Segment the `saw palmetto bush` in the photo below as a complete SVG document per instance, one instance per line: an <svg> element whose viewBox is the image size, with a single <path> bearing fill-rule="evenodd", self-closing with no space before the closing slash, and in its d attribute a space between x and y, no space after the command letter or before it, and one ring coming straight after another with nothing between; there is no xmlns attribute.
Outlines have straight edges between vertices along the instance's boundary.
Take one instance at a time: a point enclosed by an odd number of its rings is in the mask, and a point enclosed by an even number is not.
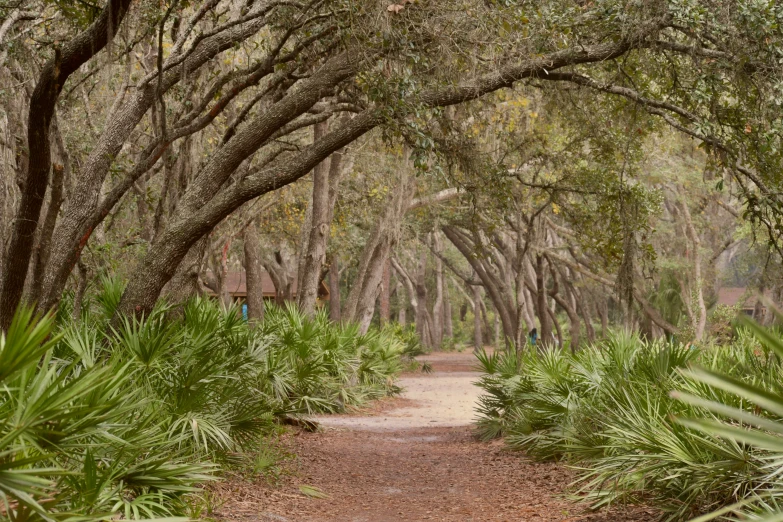
<svg viewBox="0 0 783 522"><path fill-rule="evenodd" d="M0 516L14 520L42 520L78 518L99 519L117 515L135 519L186 513L184 495L196 491L196 485L210 479L211 465L192 456L178 438L170 436L144 390L135 384L142 376L132 365L101 352L94 337L80 340L75 332L57 335L51 318L36 319L25 310L17 314L6 335L0 338ZM68 343L77 348L69 353Z"/></svg>
<svg viewBox="0 0 783 522"><path fill-rule="evenodd" d="M661 509L665 520L686 520L696 517L744 516L775 511L776 499L783 495L783 437L783 397L781 387L781 340L756 327L744 331L733 345L699 350L679 345L644 341L633 335L618 333L575 354L555 350L525 352L519 362L514 354L478 355L483 374L479 384L485 391L479 406L478 431L483 438L504 436L509 446L539 459L559 459L575 467L579 473L575 488L577 495L598 507L615 502L647 503Z"/></svg>
<svg viewBox="0 0 783 522"><path fill-rule="evenodd" d="M162 304L144 320L124 319L109 327L116 291L114 283L105 285L98 299L86 306L79 325L57 324L54 318L36 318L23 309L0 342L0 519L25 520L95 520L121 517L138 519L189 515L188 497L197 494L201 485L218 477L222 466L233 465L260 450L265 436L282 417L319 412L339 412L350 406L397 391L393 378L401 367L402 344L395 336L375 331L360 335L356 326L331 324L322 313L307 319L294 308L268 307L266 320L256 327L247 326L237 309L224 309L206 298L189 301L177 315Z"/></svg>

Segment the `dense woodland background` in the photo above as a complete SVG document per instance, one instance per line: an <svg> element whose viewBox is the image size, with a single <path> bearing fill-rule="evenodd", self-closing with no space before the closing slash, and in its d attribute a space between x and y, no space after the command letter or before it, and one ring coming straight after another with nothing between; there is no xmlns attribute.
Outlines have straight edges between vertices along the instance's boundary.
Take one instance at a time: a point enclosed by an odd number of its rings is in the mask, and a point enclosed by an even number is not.
<svg viewBox="0 0 783 522"><path fill-rule="evenodd" d="M19 305L77 328L86 323L105 333L160 314L191 327L196 313L184 303L197 296L211 296L231 311L230 275L245 272L249 321L259 325L270 303L293 306L307 320L326 321L316 310L362 335L391 323L413 328L425 349L491 345L524 352L531 328L537 328L539 344L578 350L620 328L636 332L644 339L700 344L732 341L732 322L742 308L765 326L773 325L775 304L783 301L781 175L783 80L783 6L772 0L423 1L287 0L0 0L0 327L8 331ZM262 283L269 276L276 294L264 301ZM718 299L726 288L741 288L731 303Z"/></svg>

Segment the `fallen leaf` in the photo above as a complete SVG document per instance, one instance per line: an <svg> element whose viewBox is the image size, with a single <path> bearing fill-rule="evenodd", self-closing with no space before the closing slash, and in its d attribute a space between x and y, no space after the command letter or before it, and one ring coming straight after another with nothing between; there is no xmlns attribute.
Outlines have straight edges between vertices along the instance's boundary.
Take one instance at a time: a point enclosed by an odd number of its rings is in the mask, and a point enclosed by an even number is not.
<svg viewBox="0 0 783 522"><path fill-rule="evenodd" d="M304 495L313 498L317 498L324 499L329 498L329 495L324 492L318 488L308 485L303 484L299 486L300 492Z"/></svg>

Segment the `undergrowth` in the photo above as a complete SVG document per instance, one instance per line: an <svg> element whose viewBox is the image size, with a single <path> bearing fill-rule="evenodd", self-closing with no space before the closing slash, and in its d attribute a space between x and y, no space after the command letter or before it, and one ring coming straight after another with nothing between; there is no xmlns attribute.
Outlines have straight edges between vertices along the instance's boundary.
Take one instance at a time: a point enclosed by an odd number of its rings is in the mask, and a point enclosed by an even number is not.
<svg viewBox="0 0 783 522"><path fill-rule="evenodd" d="M783 390L781 385L783 344L777 336L750 323L731 346L694 349L681 345L645 341L634 335L617 333L575 354L560 350L526 351L518 362L513 352L477 355L483 374L478 385L485 391L479 402L477 428L484 440L504 436L508 446L541 460L560 460L578 469L575 494L597 508L618 502L647 504L661 509L663 520L709 520L723 517L728 520L781 520L778 504L783 495Z"/></svg>
<svg viewBox="0 0 783 522"><path fill-rule="evenodd" d="M200 515L211 510L215 501L201 487L220 476L221 470L240 467L275 481L281 456L263 438L278 431L280 419L315 413L332 413L399 391L393 380L402 367L400 356L406 346L390 332L375 330L361 336L356 325L336 325L320 313L310 320L292 307L267 306L265 321L250 328L235 308L224 309L208 299L194 299L178 315L162 304L145 320L125 319L109 326L122 291L107 283L76 326L68 323L68 311L53 317L35 318L29 310L20 310L0 344L0 518L16 521L138 519Z"/></svg>

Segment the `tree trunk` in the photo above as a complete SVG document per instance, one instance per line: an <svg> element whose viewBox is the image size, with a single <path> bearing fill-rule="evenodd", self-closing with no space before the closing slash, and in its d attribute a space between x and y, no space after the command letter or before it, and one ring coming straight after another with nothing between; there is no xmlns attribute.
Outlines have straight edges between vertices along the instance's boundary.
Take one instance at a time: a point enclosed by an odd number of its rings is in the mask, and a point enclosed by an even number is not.
<svg viewBox="0 0 783 522"><path fill-rule="evenodd" d="M423 345L427 348L432 348L434 344L431 335L431 330L429 327L427 304L426 273L427 255L426 251L422 249L419 260L415 283L415 293L417 305L416 310L416 329Z"/></svg>
<svg viewBox="0 0 783 522"><path fill-rule="evenodd" d="M557 342L557 346L561 349L564 345L564 340L561 328L559 323L555 314L551 309L547 308L547 312L549 316L551 321L555 328L555 334L550 333L550 336L554 336L556 334Z"/></svg>
<svg viewBox="0 0 783 522"><path fill-rule="evenodd" d="M706 326L707 316L707 311L704 297L703 286L701 252L701 241L692 220L688 206L687 199L683 192L682 203L683 215L686 222L693 246L694 274L696 289L696 293L698 312L698 320L695 325L695 341L698 342L702 340Z"/></svg>
<svg viewBox="0 0 783 522"><path fill-rule="evenodd" d="M436 296L432 314L433 318L432 325L432 341L435 348L441 348L443 337L444 324L443 287L443 265L440 257L436 254L435 259L435 286ZM434 247L436 252L440 254L440 242L436 233L433 238Z"/></svg>
<svg viewBox="0 0 783 522"><path fill-rule="evenodd" d="M503 344L501 337L501 332L499 315L496 313L494 324L494 346L496 350L500 350Z"/></svg>
<svg viewBox="0 0 783 522"><path fill-rule="evenodd" d="M391 293L390 289L391 281L391 275L390 260L387 258L383 266L383 270L379 303L379 313L380 325L383 326L389 323L390 319L390 297Z"/></svg>
<svg viewBox="0 0 783 522"><path fill-rule="evenodd" d="M339 273L339 264L338 257L334 253L330 255L329 274L329 290L330 294L329 311L330 320L334 322L339 322L341 319L341 305Z"/></svg>
<svg viewBox="0 0 783 522"><path fill-rule="evenodd" d="M480 301L481 314L484 328L483 331L482 336L485 342L489 340L492 330L489 320L488 310L485 302L482 298Z"/></svg>
<svg viewBox="0 0 783 522"><path fill-rule="evenodd" d="M272 280L275 287L275 303L281 306L284 302L293 300L294 293L293 289L294 283L294 275L291 266L296 261L292 259L293 255L285 249L284 245L272 254L266 252L262 252L262 263L267 272Z"/></svg>
<svg viewBox="0 0 783 522"><path fill-rule="evenodd" d="M55 56L43 66L31 98L28 119L28 134L27 149L30 153L27 173L25 178L8 248L0 285L0 329L7 329L21 299L30 262L35 234L46 192L51 168L50 128L59 95L68 77L101 50L114 36L127 12L131 0L110 0L99 16L89 27L63 46L55 50Z"/></svg>
<svg viewBox="0 0 783 522"><path fill-rule="evenodd" d="M409 301L414 313L414 320L418 315L418 303L416 298L415 285L413 279L410 275L395 257L391 257L391 263L398 275L398 282L402 282L405 288ZM401 304L402 318L404 320L406 319L404 311L407 307L405 304ZM402 303L402 293L399 293L400 299Z"/></svg>
<svg viewBox="0 0 783 522"><path fill-rule="evenodd" d="M81 320L81 313L85 294L88 282L88 271L86 265L80 261L77 266L78 270L78 281L73 303L72 318L74 324L78 325Z"/></svg>
<svg viewBox="0 0 783 522"><path fill-rule="evenodd" d="M598 306L602 326L601 337L606 338L608 331L608 303L605 298L602 303Z"/></svg>
<svg viewBox="0 0 783 522"><path fill-rule="evenodd" d="M449 288L447 280L443 279L443 292L444 296L443 305L443 315L444 319L443 321L444 329L443 334L445 338L454 339L452 309L450 299Z"/></svg>
<svg viewBox="0 0 783 522"><path fill-rule="evenodd" d="M209 243L207 238L201 238L190 250L182 260L175 273L162 292L167 301L174 304L178 304L182 303L191 297L200 294L202 289L199 283L199 278L205 254ZM216 284L213 290L217 292L220 287Z"/></svg>
<svg viewBox="0 0 783 522"><path fill-rule="evenodd" d="M458 228L451 226L443 226L442 230L451 243L455 246L466 259L482 283L496 309L500 313L505 337L514 339L517 324L514 311L509 309L511 304L502 288L503 284L485 267L475 254L474 245L469 244L464 235Z"/></svg>
<svg viewBox="0 0 783 522"><path fill-rule="evenodd" d="M312 198L310 208L309 222L305 222L307 240L302 251L303 262L300 261L298 296L298 306L303 313L308 316L314 316L322 267L325 262L327 242L329 237L330 226L329 197L329 166L325 160L313 169L313 179ZM326 134L327 126L326 121L315 125L314 130L314 141L318 141Z"/></svg>
<svg viewBox="0 0 783 522"><path fill-rule="evenodd" d="M548 256L547 259L553 279L553 288L550 294L558 305L565 310L569 319L571 343L570 348L573 354L578 349L580 342L580 336L581 328L580 319L575 307L559 293L560 289L565 287L559 283L566 279L562 271L557 269L560 267L555 266Z"/></svg>
<svg viewBox="0 0 783 522"><path fill-rule="evenodd" d="M51 259L44 276L44 296L38 308L48 310L56 304L66 284L68 277L90 237L127 189L112 192L99 202L102 187L115 159L139 123L155 102L156 92L161 87L159 94L165 93L182 79L187 77L223 51L234 48L237 38L242 39L252 35L265 25L264 18L260 17L238 27L236 31L224 31L202 40L180 66L169 69L163 76L162 86L156 86L154 81L143 84L124 105L113 112L96 144L79 170L79 176L58 221L53 238ZM168 235L165 242L168 247L176 251L176 255L162 256L160 252L154 255L158 260L156 264L165 265L164 274L149 274L141 277L163 288L168 278L172 277L181 259L189 250L208 230L203 230L186 241ZM169 144L164 143L149 150L149 159L146 163L147 169L139 169L139 176L153 166L165 152ZM155 293L153 288L139 288L137 302L128 309L142 308L140 300ZM154 244L163 233L162 229L156 236Z"/></svg>
<svg viewBox="0 0 783 522"><path fill-rule="evenodd" d="M363 251L360 260L356 278L351 289L342 316L343 320L358 322L362 325L368 325L374 311L383 275L383 268L399 238L401 222L415 188L414 179L409 175L407 165L400 170L400 178L393 192L387 197L385 207L377 218Z"/></svg>
<svg viewBox="0 0 783 522"><path fill-rule="evenodd" d="M550 311L547 304L545 282L545 268L543 262L543 255L536 255L536 263L535 267L536 281L537 314L539 318L540 326L540 338L544 344L550 343L552 331L549 317Z"/></svg>
<svg viewBox="0 0 783 522"><path fill-rule="evenodd" d="M401 281L402 276L398 275L396 281L396 297L398 305L398 314L397 321L400 326L406 326L407 316L407 308L408 304L404 296L405 291L403 287L403 283Z"/></svg>
<svg viewBox="0 0 783 522"><path fill-rule="evenodd" d="M248 322L253 323L258 323L263 321L265 311L262 280L263 266L261 260L261 247L255 223L251 222L245 229L243 234L244 246L244 262L246 277L246 294L247 314Z"/></svg>
<svg viewBox="0 0 783 522"><path fill-rule="evenodd" d="M231 243L230 238L224 245L221 251L220 265L219 272L220 270L219 285L219 296L224 307L229 308L232 302L232 300L228 286L228 253Z"/></svg>
<svg viewBox="0 0 783 522"><path fill-rule="evenodd" d="M69 158L64 146L60 132L56 125L56 117L52 127L52 138L61 164L53 164L49 201L44 220L40 228L34 260L30 294L27 302L34 303L39 302L41 298L45 267L48 265L51 251L51 242L57 219L63 200L63 193L65 178L70 176L71 171Z"/></svg>
<svg viewBox="0 0 783 522"><path fill-rule="evenodd" d="M578 313L580 314L585 325L587 338L589 343L593 343L595 340L595 331L591 321L589 303L584 296L584 292L575 288L569 284L569 289L574 295Z"/></svg>
<svg viewBox="0 0 783 522"><path fill-rule="evenodd" d="M480 304L481 298L481 288L477 285L472 286L473 294L474 330L474 352L480 352L483 348L482 333L481 308Z"/></svg>

